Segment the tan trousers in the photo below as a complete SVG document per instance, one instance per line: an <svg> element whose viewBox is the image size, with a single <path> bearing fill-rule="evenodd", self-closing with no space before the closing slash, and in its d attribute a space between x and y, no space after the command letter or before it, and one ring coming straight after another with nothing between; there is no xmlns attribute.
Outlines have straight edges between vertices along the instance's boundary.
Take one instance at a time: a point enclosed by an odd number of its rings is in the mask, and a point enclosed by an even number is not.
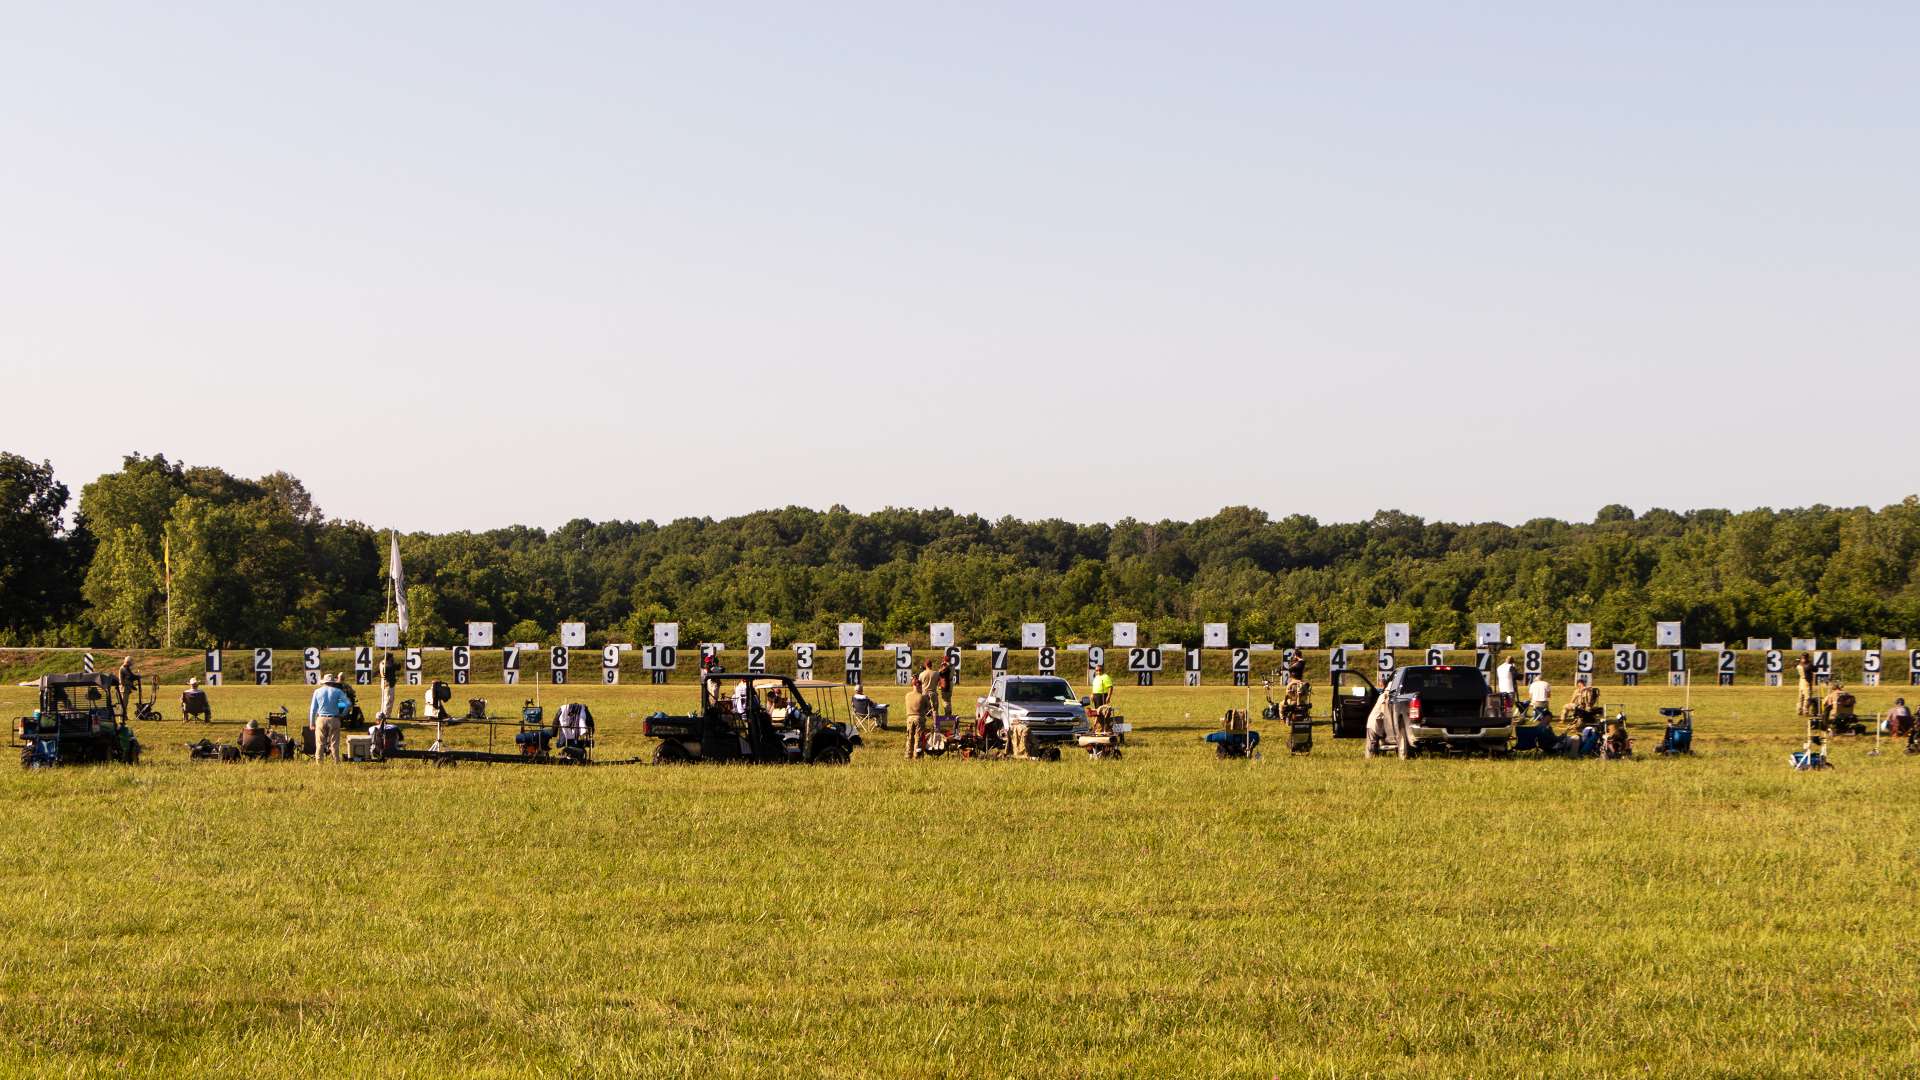
<svg viewBox="0 0 1920 1080"><path fill-rule="evenodd" d="M381 686L381 703L379 713L380 719L390 719L394 716L396 693L395 683L382 681Z"/></svg>
<svg viewBox="0 0 1920 1080"><path fill-rule="evenodd" d="M315 719L315 761L319 762L331 755L335 761L339 762L339 741L341 730L341 718L322 715Z"/></svg>
<svg viewBox="0 0 1920 1080"><path fill-rule="evenodd" d="M1805 717L1813 715L1814 701L1812 687L1810 683L1803 681L1798 684L1798 697L1797 712L1799 716Z"/></svg>

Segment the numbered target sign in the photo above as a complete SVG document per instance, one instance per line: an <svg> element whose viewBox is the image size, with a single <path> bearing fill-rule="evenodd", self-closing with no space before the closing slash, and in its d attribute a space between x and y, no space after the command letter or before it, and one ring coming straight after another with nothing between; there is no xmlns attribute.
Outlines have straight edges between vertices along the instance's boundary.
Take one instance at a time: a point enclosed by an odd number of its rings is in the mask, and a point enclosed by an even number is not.
<svg viewBox="0 0 1920 1080"><path fill-rule="evenodd" d="M1592 631L1590 623L1568 623L1566 627L1566 649L1583 649L1590 648L1592 644Z"/></svg>
<svg viewBox="0 0 1920 1080"><path fill-rule="evenodd" d="M1784 670L1784 654L1778 650L1767 650L1764 659L1764 667L1766 672L1773 674L1781 674Z"/></svg>
<svg viewBox="0 0 1920 1080"><path fill-rule="evenodd" d="M996 674L1003 674L1007 671L1009 651L1006 647L999 645L993 645L990 650L989 655L991 671Z"/></svg>
<svg viewBox="0 0 1920 1080"><path fill-rule="evenodd" d="M604 685L617 685L619 680L621 655L622 651L617 644L606 644L602 650L602 679Z"/></svg>
<svg viewBox="0 0 1920 1080"><path fill-rule="evenodd" d="M1185 670L1191 673L1198 673L1201 669L1202 651L1195 649L1184 650L1183 657Z"/></svg>
<svg viewBox="0 0 1920 1080"><path fill-rule="evenodd" d="M1384 627L1384 643L1386 648L1410 648L1410 624L1404 623L1387 623Z"/></svg>
<svg viewBox="0 0 1920 1080"><path fill-rule="evenodd" d="M1231 670L1237 674L1245 674L1250 672L1251 664L1251 650L1247 648L1233 648L1231 652Z"/></svg>
<svg viewBox="0 0 1920 1080"><path fill-rule="evenodd" d="M652 624L653 643L656 648L663 647L677 649L679 645L679 624L672 622Z"/></svg>
<svg viewBox="0 0 1920 1080"><path fill-rule="evenodd" d="M1583 649L1576 652L1576 681L1583 685L1592 683L1596 668L1596 658L1594 652L1590 649Z"/></svg>
<svg viewBox="0 0 1920 1080"><path fill-rule="evenodd" d="M1129 622L1127 623L1113 623L1112 628L1112 646L1130 648L1136 646L1138 637L1137 624Z"/></svg>
<svg viewBox="0 0 1920 1080"><path fill-rule="evenodd" d="M1920 649L1909 650L1909 662L1910 684L1920 685Z"/></svg>
<svg viewBox="0 0 1920 1080"><path fill-rule="evenodd" d="M948 667L950 677L956 686L963 668L963 651L956 645L950 645L944 651L943 655Z"/></svg>
<svg viewBox="0 0 1920 1080"><path fill-rule="evenodd" d="M1347 665L1346 658L1346 650L1342 647L1335 647L1329 650L1329 672L1338 672L1346 670Z"/></svg>
<svg viewBox="0 0 1920 1080"><path fill-rule="evenodd" d="M321 669L322 657L322 650L317 647L308 647L302 650L302 669L304 681L307 685L317 685L321 682L323 677Z"/></svg>
<svg viewBox="0 0 1920 1080"><path fill-rule="evenodd" d="M766 672L766 659L769 646L764 644L749 644L746 649L747 655L747 666L749 674L761 674Z"/></svg>
<svg viewBox="0 0 1920 1080"><path fill-rule="evenodd" d="M456 685L464 685L469 683L471 678L471 646L463 645L458 645L451 648L451 658L454 681Z"/></svg>
<svg viewBox="0 0 1920 1080"><path fill-rule="evenodd" d="M1882 663L1882 655L1880 649L1866 650L1862 658L1862 668L1865 686L1877 686L1881 683Z"/></svg>
<svg viewBox="0 0 1920 1080"><path fill-rule="evenodd" d="M843 648L864 646L863 624L858 622L847 622L838 624L838 645Z"/></svg>
<svg viewBox="0 0 1920 1080"><path fill-rule="evenodd" d="M566 684L567 680L570 661L569 649L565 644L553 646L549 649L549 663L551 682L556 685Z"/></svg>
<svg viewBox="0 0 1920 1080"><path fill-rule="evenodd" d="M1294 648L1299 649L1311 649L1319 647L1319 625L1315 623L1297 623L1294 629Z"/></svg>
<svg viewBox="0 0 1920 1080"><path fill-rule="evenodd" d="M1624 685L1635 685L1640 677L1646 674L1649 668L1649 657L1647 651L1634 644L1614 644L1614 672L1621 676Z"/></svg>
<svg viewBox="0 0 1920 1080"><path fill-rule="evenodd" d="M210 685L219 685L222 671L220 650L216 649L204 650L204 663L203 668L206 682Z"/></svg>
<svg viewBox="0 0 1920 1080"><path fill-rule="evenodd" d="M1135 672L1158 672L1162 669L1163 657L1162 650L1157 647L1145 647L1135 646L1128 649L1128 669Z"/></svg>
<svg viewBox="0 0 1920 1080"><path fill-rule="evenodd" d="M1491 676L1493 672L1494 649L1483 647L1476 650L1476 668L1485 675Z"/></svg>
<svg viewBox="0 0 1920 1080"><path fill-rule="evenodd" d="M1522 669L1529 683L1544 672L1544 657L1545 647L1544 643L1522 644Z"/></svg>
<svg viewBox="0 0 1920 1080"><path fill-rule="evenodd" d="M642 649L642 666L649 671L664 672L673 670L677 665L677 654L678 648L677 644L655 644Z"/></svg>
<svg viewBox="0 0 1920 1080"><path fill-rule="evenodd" d="M937 648L944 648L956 644L955 637L955 624L948 622L942 623L933 623L929 625L929 641L931 646Z"/></svg>
<svg viewBox="0 0 1920 1080"><path fill-rule="evenodd" d="M846 646L843 651L843 663L848 672L857 674L863 670L863 646Z"/></svg>
<svg viewBox="0 0 1920 1080"><path fill-rule="evenodd" d="M1718 685L1734 685L1737 661L1737 653L1730 649L1722 648L1715 652L1716 677Z"/></svg>
<svg viewBox="0 0 1920 1080"><path fill-rule="evenodd" d="M512 646L502 650L502 662L503 684L518 684L520 677L520 651Z"/></svg>
<svg viewBox="0 0 1920 1080"><path fill-rule="evenodd" d="M405 650L404 659L404 682L409 685L420 685L422 681L422 675L423 667L421 649L416 647Z"/></svg>
<svg viewBox="0 0 1920 1080"><path fill-rule="evenodd" d="M1056 672L1057 660L1057 651L1055 647L1043 645L1038 648L1037 663L1038 673L1044 675L1052 675Z"/></svg>
<svg viewBox="0 0 1920 1080"><path fill-rule="evenodd" d="M1377 652L1376 669L1382 677L1390 677L1396 669L1395 651L1391 648L1382 648Z"/></svg>
<svg viewBox="0 0 1920 1080"><path fill-rule="evenodd" d="M1819 651L1814 654L1813 674L1816 682L1825 682L1830 681L1832 673L1832 654L1827 651Z"/></svg>
<svg viewBox="0 0 1920 1080"><path fill-rule="evenodd" d="M813 670L816 647L814 643L795 643L792 647L795 659L795 666L802 678L810 678Z"/></svg>
<svg viewBox="0 0 1920 1080"><path fill-rule="evenodd" d="M1446 664L1446 655L1452 648L1451 643L1430 645L1426 650L1425 659L1427 666L1442 666Z"/></svg>
<svg viewBox="0 0 1920 1080"><path fill-rule="evenodd" d="M771 643L771 623L748 623L746 629L746 643L749 648L757 645L763 648L769 647Z"/></svg>
<svg viewBox="0 0 1920 1080"><path fill-rule="evenodd" d="M353 665L355 682L360 685L371 684L373 664L372 648L368 646L359 646L354 649Z"/></svg>
<svg viewBox="0 0 1920 1080"><path fill-rule="evenodd" d="M255 648L253 652L252 668L256 685L268 685L272 683L273 661L273 650L266 648Z"/></svg>
<svg viewBox="0 0 1920 1080"><path fill-rule="evenodd" d="M1044 648L1047 643L1046 631L1047 623L1023 623L1021 632L1022 648Z"/></svg>
<svg viewBox="0 0 1920 1080"><path fill-rule="evenodd" d="M1502 637L1500 623L1478 623L1476 627L1476 644L1482 646L1499 644Z"/></svg>
<svg viewBox="0 0 1920 1080"><path fill-rule="evenodd" d="M1091 674L1094 668L1104 666L1104 648L1099 646L1091 646L1086 650L1089 673Z"/></svg>
<svg viewBox="0 0 1920 1080"><path fill-rule="evenodd" d="M1203 629L1203 648L1227 648L1229 639L1228 623L1206 623Z"/></svg>
<svg viewBox="0 0 1920 1080"><path fill-rule="evenodd" d="M894 666L897 685L907 685L912 681L913 669L913 657L911 648L905 644L891 646L894 656Z"/></svg>
<svg viewBox="0 0 1920 1080"><path fill-rule="evenodd" d="M1656 627L1656 646L1669 648L1682 646L1681 637L1682 625L1679 621L1671 622L1657 622Z"/></svg>
<svg viewBox="0 0 1920 1080"><path fill-rule="evenodd" d="M468 647L483 648L492 647L494 640L494 624L490 622L468 622L467 627L467 643Z"/></svg>
<svg viewBox="0 0 1920 1080"><path fill-rule="evenodd" d="M374 647L383 648L399 648L401 643L398 623L377 623L374 627L373 643Z"/></svg>

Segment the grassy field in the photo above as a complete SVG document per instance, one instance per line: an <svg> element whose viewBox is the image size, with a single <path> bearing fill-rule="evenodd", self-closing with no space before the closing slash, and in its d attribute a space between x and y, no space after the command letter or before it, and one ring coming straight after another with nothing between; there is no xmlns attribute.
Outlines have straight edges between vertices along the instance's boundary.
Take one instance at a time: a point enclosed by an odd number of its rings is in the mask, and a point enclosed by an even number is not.
<svg viewBox="0 0 1920 1080"><path fill-rule="evenodd" d="M1669 688L1606 689L1633 716L1641 757L1627 762L1375 760L1322 732L1311 756L1220 763L1199 739L1241 690L1121 687L1138 736L1121 762L902 761L899 733L880 733L842 769L257 764L189 763L180 744L207 731L175 723L144 726L148 764L0 775L11 821L0 860L10 925L0 949L0 1073L43 1076L1017 1076L1912 1075L1920 1071L1918 758L1847 739L1829 773L1794 774L1785 759L1801 740L1789 690L1698 689L1699 754L1676 761L1650 755ZM610 755L646 751L637 717L686 704L689 688L585 687L543 697L592 703ZM302 686L220 688L215 706L234 719L305 700ZM530 688L474 687L506 712ZM30 691L7 687L0 703L17 716ZM1863 706L1883 707L1892 689L1861 692Z"/></svg>

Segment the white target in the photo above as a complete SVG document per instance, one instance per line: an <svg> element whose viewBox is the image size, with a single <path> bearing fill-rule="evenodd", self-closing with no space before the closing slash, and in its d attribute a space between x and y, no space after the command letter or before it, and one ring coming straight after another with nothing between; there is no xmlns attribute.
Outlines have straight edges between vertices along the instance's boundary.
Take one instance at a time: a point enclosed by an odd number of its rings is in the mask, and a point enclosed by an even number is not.
<svg viewBox="0 0 1920 1080"><path fill-rule="evenodd" d="M652 624L653 643L656 648L679 648L679 623L667 623L656 623Z"/></svg>
<svg viewBox="0 0 1920 1080"><path fill-rule="evenodd" d="M400 648L400 637L398 623L378 623L374 625L373 646L381 648Z"/></svg>
<svg viewBox="0 0 1920 1080"><path fill-rule="evenodd" d="M1047 643L1047 623L1023 623L1021 632L1022 648L1044 648Z"/></svg>
<svg viewBox="0 0 1920 1080"><path fill-rule="evenodd" d="M837 642L840 647L847 648L862 647L864 643L863 624L858 622L848 622L838 624Z"/></svg>
<svg viewBox="0 0 1920 1080"><path fill-rule="evenodd" d="M1117 648L1121 647L1130 648L1137 645L1138 635L1137 623L1128 622L1126 623L1113 623L1112 628L1112 645Z"/></svg>
<svg viewBox="0 0 1920 1080"><path fill-rule="evenodd" d="M1227 623L1206 623L1203 629L1203 648L1228 648L1229 636L1229 628Z"/></svg>
<svg viewBox="0 0 1920 1080"><path fill-rule="evenodd" d="M1313 649L1319 647L1319 623L1297 623L1294 629L1294 647L1298 649Z"/></svg>
<svg viewBox="0 0 1920 1080"><path fill-rule="evenodd" d="M586 644L586 624L582 622L563 622L560 628L562 645L571 648L584 648Z"/></svg>
<svg viewBox="0 0 1920 1080"><path fill-rule="evenodd" d="M748 623L746 629L746 643L749 647L758 646L765 648L771 646L771 625L767 623Z"/></svg>
<svg viewBox="0 0 1920 1080"><path fill-rule="evenodd" d="M1501 624L1497 623L1477 623L1476 628L1476 644L1480 646L1498 645L1502 641Z"/></svg>
<svg viewBox="0 0 1920 1080"><path fill-rule="evenodd" d="M1592 647L1592 628L1590 623L1568 623L1566 627L1565 645L1569 649L1586 649Z"/></svg>
<svg viewBox="0 0 1920 1080"><path fill-rule="evenodd" d="M467 627L467 644L471 647L487 648L493 646L494 636L494 624L490 622L468 622Z"/></svg>
<svg viewBox="0 0 1920 1080"><path fill-rule="evenodd" d="M1676 620L1656 623L1656 646L1672 648L1681 646L1682 624Z"/></svg>
<svg viewBox="0 0 1920 1080"><path fill-rule="evenodd" d="M955 624L950 622L943 623L933 623L929 625L929 641L931 646L935 648L944 648L955 644Z"/></svg>
<svg viewBox="0 0 1920 1080"><path fill-rule="evenodd" d="M1410 624L1404 623L1386 623L1384 629L1384 643L1386 648L1405 648L1410 647Z"/></svg>

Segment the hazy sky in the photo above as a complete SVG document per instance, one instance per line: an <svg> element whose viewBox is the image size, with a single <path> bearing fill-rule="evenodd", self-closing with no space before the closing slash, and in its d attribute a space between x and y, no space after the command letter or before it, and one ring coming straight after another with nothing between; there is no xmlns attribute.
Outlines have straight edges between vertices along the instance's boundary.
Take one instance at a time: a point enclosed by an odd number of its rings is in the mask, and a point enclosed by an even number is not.
<svg viewBox="0 0 1920 1080"><path fill-rule="evenodd" d="M1920 6L1906 4L779 4L93 4L9 4L0 54L0 356L7 410L0 448L51 461L74 490L136 449L255 475L282 468L303 478L328 513L412 530L733 513L774 505L923 506L1088 520L1201 516L1229 503L1348 521L1384 506L1447 519L1589 518L1601 504L1688 507L1892 502L1913 491L1920 241Z"/></svg>

